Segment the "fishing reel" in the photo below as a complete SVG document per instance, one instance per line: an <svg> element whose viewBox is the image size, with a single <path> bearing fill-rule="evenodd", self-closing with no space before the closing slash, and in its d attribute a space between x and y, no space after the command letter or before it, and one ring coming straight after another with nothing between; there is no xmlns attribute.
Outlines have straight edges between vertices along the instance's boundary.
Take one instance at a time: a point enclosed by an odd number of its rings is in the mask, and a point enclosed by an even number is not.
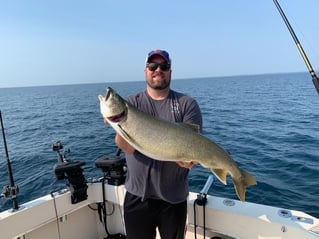
<svg viewBox="0 0 319 239"><path fill-rule="evenodd" d="M107 183L111 185L117 185L115 186L121 185L125 182L126 174L126 158L121 156L121 149L118 149L115 155L116 156L102 156L95 161L95 163L96 167L101 169L104 174L104 178L107 179Z"/></svg>
<svg viewBox="0 0 319 239"><path fill-rule="evenodd" d="M5 198L9 198L16 197L16 196L19 192L19 188L16 184L15 186L4 186L1 195L0 193L0 198L4 197Z"/></svg>
<svg viewBox="0 0 319 239"><path fill-rule="evenodd" d="M85 178L84 178L82 166L85 165L85 162L75 161L69 161L66 156L70 151L69 149L64 151L63 153L59 152L64 148L60 140L53 143L52 149L57 153L57 158L58 162L54 166L54 172L56 176L57 180L62 180L66 179L67 181L66 185L69 189L71 193L71 200L72 204L74 204L86 200L88 196L87 191L88 186L87 186Z"/></svg>

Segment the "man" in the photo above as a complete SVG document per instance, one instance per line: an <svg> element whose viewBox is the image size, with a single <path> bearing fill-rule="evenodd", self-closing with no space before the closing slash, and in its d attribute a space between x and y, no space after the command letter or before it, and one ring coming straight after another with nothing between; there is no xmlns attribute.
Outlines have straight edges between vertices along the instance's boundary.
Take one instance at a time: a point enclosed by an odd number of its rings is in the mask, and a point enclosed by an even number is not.
<svg viewBox="0 0 319 239"><path fill-rule="evenodd" d="M188 179L189 169L193 166L192 162L179 163L173 162L165 162L151 159L136 150L124 140L118 133L115 137L115 142L126 154L127 168L128 168L125 186L127 190L124 202L124 217L127 236L128 239L150 239L155 238L157 227L162 239L184 239L187 213ZM173 122L181 122L195 124L202 128L202 118L199 106L195 100L188 96L174 91L170 89L171 75L171 60L168 53L163 50L154 50L148 54L144 71L146 80L146 91L128 97L128 101L139 109L156 117Z"/></svg>

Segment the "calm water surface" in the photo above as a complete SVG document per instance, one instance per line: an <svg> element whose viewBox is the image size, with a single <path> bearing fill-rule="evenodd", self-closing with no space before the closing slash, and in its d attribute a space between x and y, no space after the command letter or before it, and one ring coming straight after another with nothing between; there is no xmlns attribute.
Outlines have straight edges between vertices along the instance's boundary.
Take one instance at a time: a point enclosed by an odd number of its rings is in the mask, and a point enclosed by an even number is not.
<svg viewBox="0 0 319 239"><path fill-rule="evenodd" d="M303 211L319 218L319 148L319 98L312 84L310 77L305 73L295 73L293 74L282 74L195 79L173 80L172 87L176 90L187 93L195 98L201 106L204 122L203 134L228 150L241 167L252 173L257 179L259 185L248 188L246 195L247 201ZM64 187L64 183L56 181L52 170L57 158L52 149L52 143L59 139L70 150L69 158L86 162L84 173L86 177L99 177L103 174L95 167L94 162L99 156L113 154L117 151L113 141L114 132L111 128L104 125L99 110L98 94L104 94L106 86L111 86L123 96L144 90L145 82L124 82L115 83L15 88L0 88L0 108L3 116L10 158L16 183L20 189L18 201L22 203ZM191 190L197 192L202 188L210 172L200 166L196 166L190 172L189 181ZM227 187L216 180L209 193L218 196L237 199L229 176ZM9 184L4 152L1 139L0 156L0 171L1 187ZM0 199L0 210L11 207L11 200Z"/></svg>

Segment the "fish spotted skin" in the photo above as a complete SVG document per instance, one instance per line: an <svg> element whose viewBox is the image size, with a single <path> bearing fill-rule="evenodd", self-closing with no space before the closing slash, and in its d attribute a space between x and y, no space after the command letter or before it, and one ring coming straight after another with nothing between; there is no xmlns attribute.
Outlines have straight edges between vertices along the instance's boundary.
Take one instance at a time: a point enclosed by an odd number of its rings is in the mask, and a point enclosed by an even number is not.
<svg viewBox="0 0 319 239"><path fill-rule="evenodd" d="M236 163L224 149L206 137L198 133L192 127L188 127L184 124L165 121L148 114L139 110L121 97L111 88L108 86L106 96L99 95L100 105L100 109L103 116L114 130L120 135L132 146L137 150L149 157L157 160L168 161L184 161L182 162L196 161L204 167L209 168L222 183L226 185L226 180L227 174L230 174L238 197L241 201L245 201L246 186L256 185L256 180L251 174L244 170L239 168Z"/></svg>

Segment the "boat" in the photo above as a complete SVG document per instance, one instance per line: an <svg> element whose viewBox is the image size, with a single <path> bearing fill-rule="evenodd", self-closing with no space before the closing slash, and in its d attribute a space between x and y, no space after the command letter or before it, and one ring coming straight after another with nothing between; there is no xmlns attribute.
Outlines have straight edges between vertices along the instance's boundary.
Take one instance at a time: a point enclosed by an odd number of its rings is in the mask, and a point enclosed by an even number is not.
<svg viewBox="0 0 319 239"><path fill-rule="evenodd" d="M86 179L83 174L83 162L68 160L61 151L63 147L62 143L58 141L51 146L57 155L57 162L54 168L54 172L57 179L66 181L66 186L62 189L19 205L16 199L18 188L14 183L11 170L10 162L7 158L10 185L4 188L1 197L12 198L12 208L0 212L0 227L1 239L103 239L126 238L123 216L123 201L125 193L124 183L125 179L125 158L119 149L114 155L100 157L95 162L95 166L101 170L103 175L96 178ZM286 208L282 208L214 196L207 193L215 178L211 174L200 192L189 192L187 225L185 238L236 239L319 239L319 219L301 211ZM306 63L312 76L315 86L318 91L318 80L306 57ZM298 40L297 44L300 50L300 44ZM156 238L160 238L158 232ZM1 117L1 128L3 128Z"/></svg>
<svg viewBox="0 0 319 239"><path fill-rule="evenodd" d="M60 190L20 205L16 209L12 208L0 213L0 230L2 239L60 239L64 238L73 239L125 238L125 228L123 218L123 201L125 193L124 183L125 179L125 158L119 150L112 156L102 156L95 161L95 166L103 171L103 176L99 178L88 180L84 178L82 167L85 163L77 161L70 161L59 151L64 147L60 141L53 144L53 150L57 152L58 161L54 168L54 172L58 180L65 180L67 183L65 188ZM200 192L190 192L188 200L188 213L186 238L243 239L319 239L319 219L303 212L284 208L280 208L208 195L207 192L215 178L211 174Z"/></svg>

